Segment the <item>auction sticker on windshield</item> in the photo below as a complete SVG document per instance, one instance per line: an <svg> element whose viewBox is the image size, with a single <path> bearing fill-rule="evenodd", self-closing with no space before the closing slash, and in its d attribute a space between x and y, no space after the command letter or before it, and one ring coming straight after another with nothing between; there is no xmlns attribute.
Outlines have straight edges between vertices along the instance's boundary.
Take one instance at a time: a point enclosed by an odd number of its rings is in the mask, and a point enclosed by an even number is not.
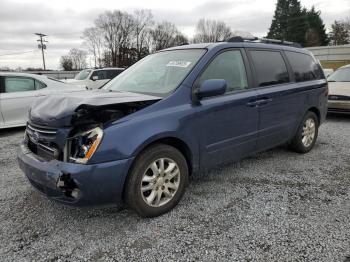
<svg viewBox="0 0 350 262"><path fill-rule="evenodd" d="M184 68L188 67L191 63L192 62L186 61L169 61L167 65L166 66L178 67L182 67Z"/></svg>

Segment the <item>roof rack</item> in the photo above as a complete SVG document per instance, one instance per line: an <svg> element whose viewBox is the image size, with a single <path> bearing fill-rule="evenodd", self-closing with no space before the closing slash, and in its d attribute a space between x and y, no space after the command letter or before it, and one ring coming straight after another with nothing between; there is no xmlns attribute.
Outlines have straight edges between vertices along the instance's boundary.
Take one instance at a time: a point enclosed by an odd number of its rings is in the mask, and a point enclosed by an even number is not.
<svg viewBox="0 0 350 262"><path fill-rule="evenodd" d="M298 43L288 41L273 39L264 38L252 37L244 38L240 36L234 36L236 37L232 37L225 41L228 42L251 42L256 43L275 44L288 46L291 46L299 48L302 48L302 46Z"/></svg>

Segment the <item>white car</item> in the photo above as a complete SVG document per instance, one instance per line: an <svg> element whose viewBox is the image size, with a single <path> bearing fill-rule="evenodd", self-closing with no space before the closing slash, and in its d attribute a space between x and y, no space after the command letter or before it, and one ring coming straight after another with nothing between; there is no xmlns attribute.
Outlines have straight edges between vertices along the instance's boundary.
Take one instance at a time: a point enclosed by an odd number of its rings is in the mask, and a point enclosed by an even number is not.
<svg viewBox="0 0 350 262"><path fill-rule="evenodd" d="M0 129L5 128L12 127L25 126L27 121L28 111L32 103L38 98L46 95L65 92L70 93L70 92L86 90L86 88L81 86L72 86L46 76L21 73L14 73L0 72Z"/></svg>
<svg viewBox="0 0 350 262"><path fill-rule="evenodd" d="M83 85L87 87L89 89L97 89L101 87L115 77L121 73L124 69L122 68L104 68L102 69L87 69L83 70L76 75L74 79L68 79L67 78L66 83L77 85Z"/></svg>

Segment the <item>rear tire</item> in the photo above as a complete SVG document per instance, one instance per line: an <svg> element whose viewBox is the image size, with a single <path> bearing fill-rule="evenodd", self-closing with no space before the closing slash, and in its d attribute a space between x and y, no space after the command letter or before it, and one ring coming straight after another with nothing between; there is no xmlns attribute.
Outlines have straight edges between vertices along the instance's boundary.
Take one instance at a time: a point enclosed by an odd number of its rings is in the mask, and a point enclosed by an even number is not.
<svg viewBox="0 0 350 262"><path fill-rule="evenodd" d="M293 139L291 140L290 147L293 151L300 153L306 153L310 151L314 146L318 136L319 121L317 116L314 112L308 111L304 117Z"/></svg>
<svg viewBox="0 0 350 262"><path fill-rule="evenodd" d="M125 198L127 205L137 212L142 217L156 217L168 212L177 205L185 192L185 188L188 182L188 166L186 160L180 151L173 147L162 144L158 144L148 148L137 157L129 175L126 184Z"/></svg>

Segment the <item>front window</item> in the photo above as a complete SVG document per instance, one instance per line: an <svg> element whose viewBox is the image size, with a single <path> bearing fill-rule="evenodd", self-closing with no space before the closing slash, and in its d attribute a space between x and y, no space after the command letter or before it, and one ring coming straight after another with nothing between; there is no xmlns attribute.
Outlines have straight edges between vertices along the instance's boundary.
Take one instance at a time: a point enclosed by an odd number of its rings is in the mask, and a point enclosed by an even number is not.
<svg viewBox="0 0 350 262"><path fill-rule="evenodd" d="M216 79L224 79L227 84L226 92L231 92L245 89L248 87L245 67L241 53L239 50L230 50L232 51L227 51L220 54L212 61L202 74L199 80L199 87L205 80Z"/></svg>
<svg viewBox="0 0 350 262"><path fill-rule="evenodd" d="M23 77L5 77L5 92L8 93L16 92L33 91L35 90L35 80L31 78Z"/></svg>
<svg viewBox="0 0 350 262"><path fill-rule="evenodd" d="M161 96L165 96L177 88L205 52L205 49L188 49L186 50L177 50L160 52L146 57L138 62L107 84L104 88L114 91L143 93L146 94Z"/></svg>
<svg viewBox="0 0 350 262"><path fill-rule="evenodd" d="M346 67L348 68L344 68L336 70L335 72L328 77L328 81L331 82L350 82L350 67Z"/></svg>
<svg viewBox="0 0 350 262"><path fill-rule="evenodd" d="M75 76L75 78L73 79L78 80L83 80L87 79L89 75L91 72L91 70L84 70L80 72Z"/></svg>

